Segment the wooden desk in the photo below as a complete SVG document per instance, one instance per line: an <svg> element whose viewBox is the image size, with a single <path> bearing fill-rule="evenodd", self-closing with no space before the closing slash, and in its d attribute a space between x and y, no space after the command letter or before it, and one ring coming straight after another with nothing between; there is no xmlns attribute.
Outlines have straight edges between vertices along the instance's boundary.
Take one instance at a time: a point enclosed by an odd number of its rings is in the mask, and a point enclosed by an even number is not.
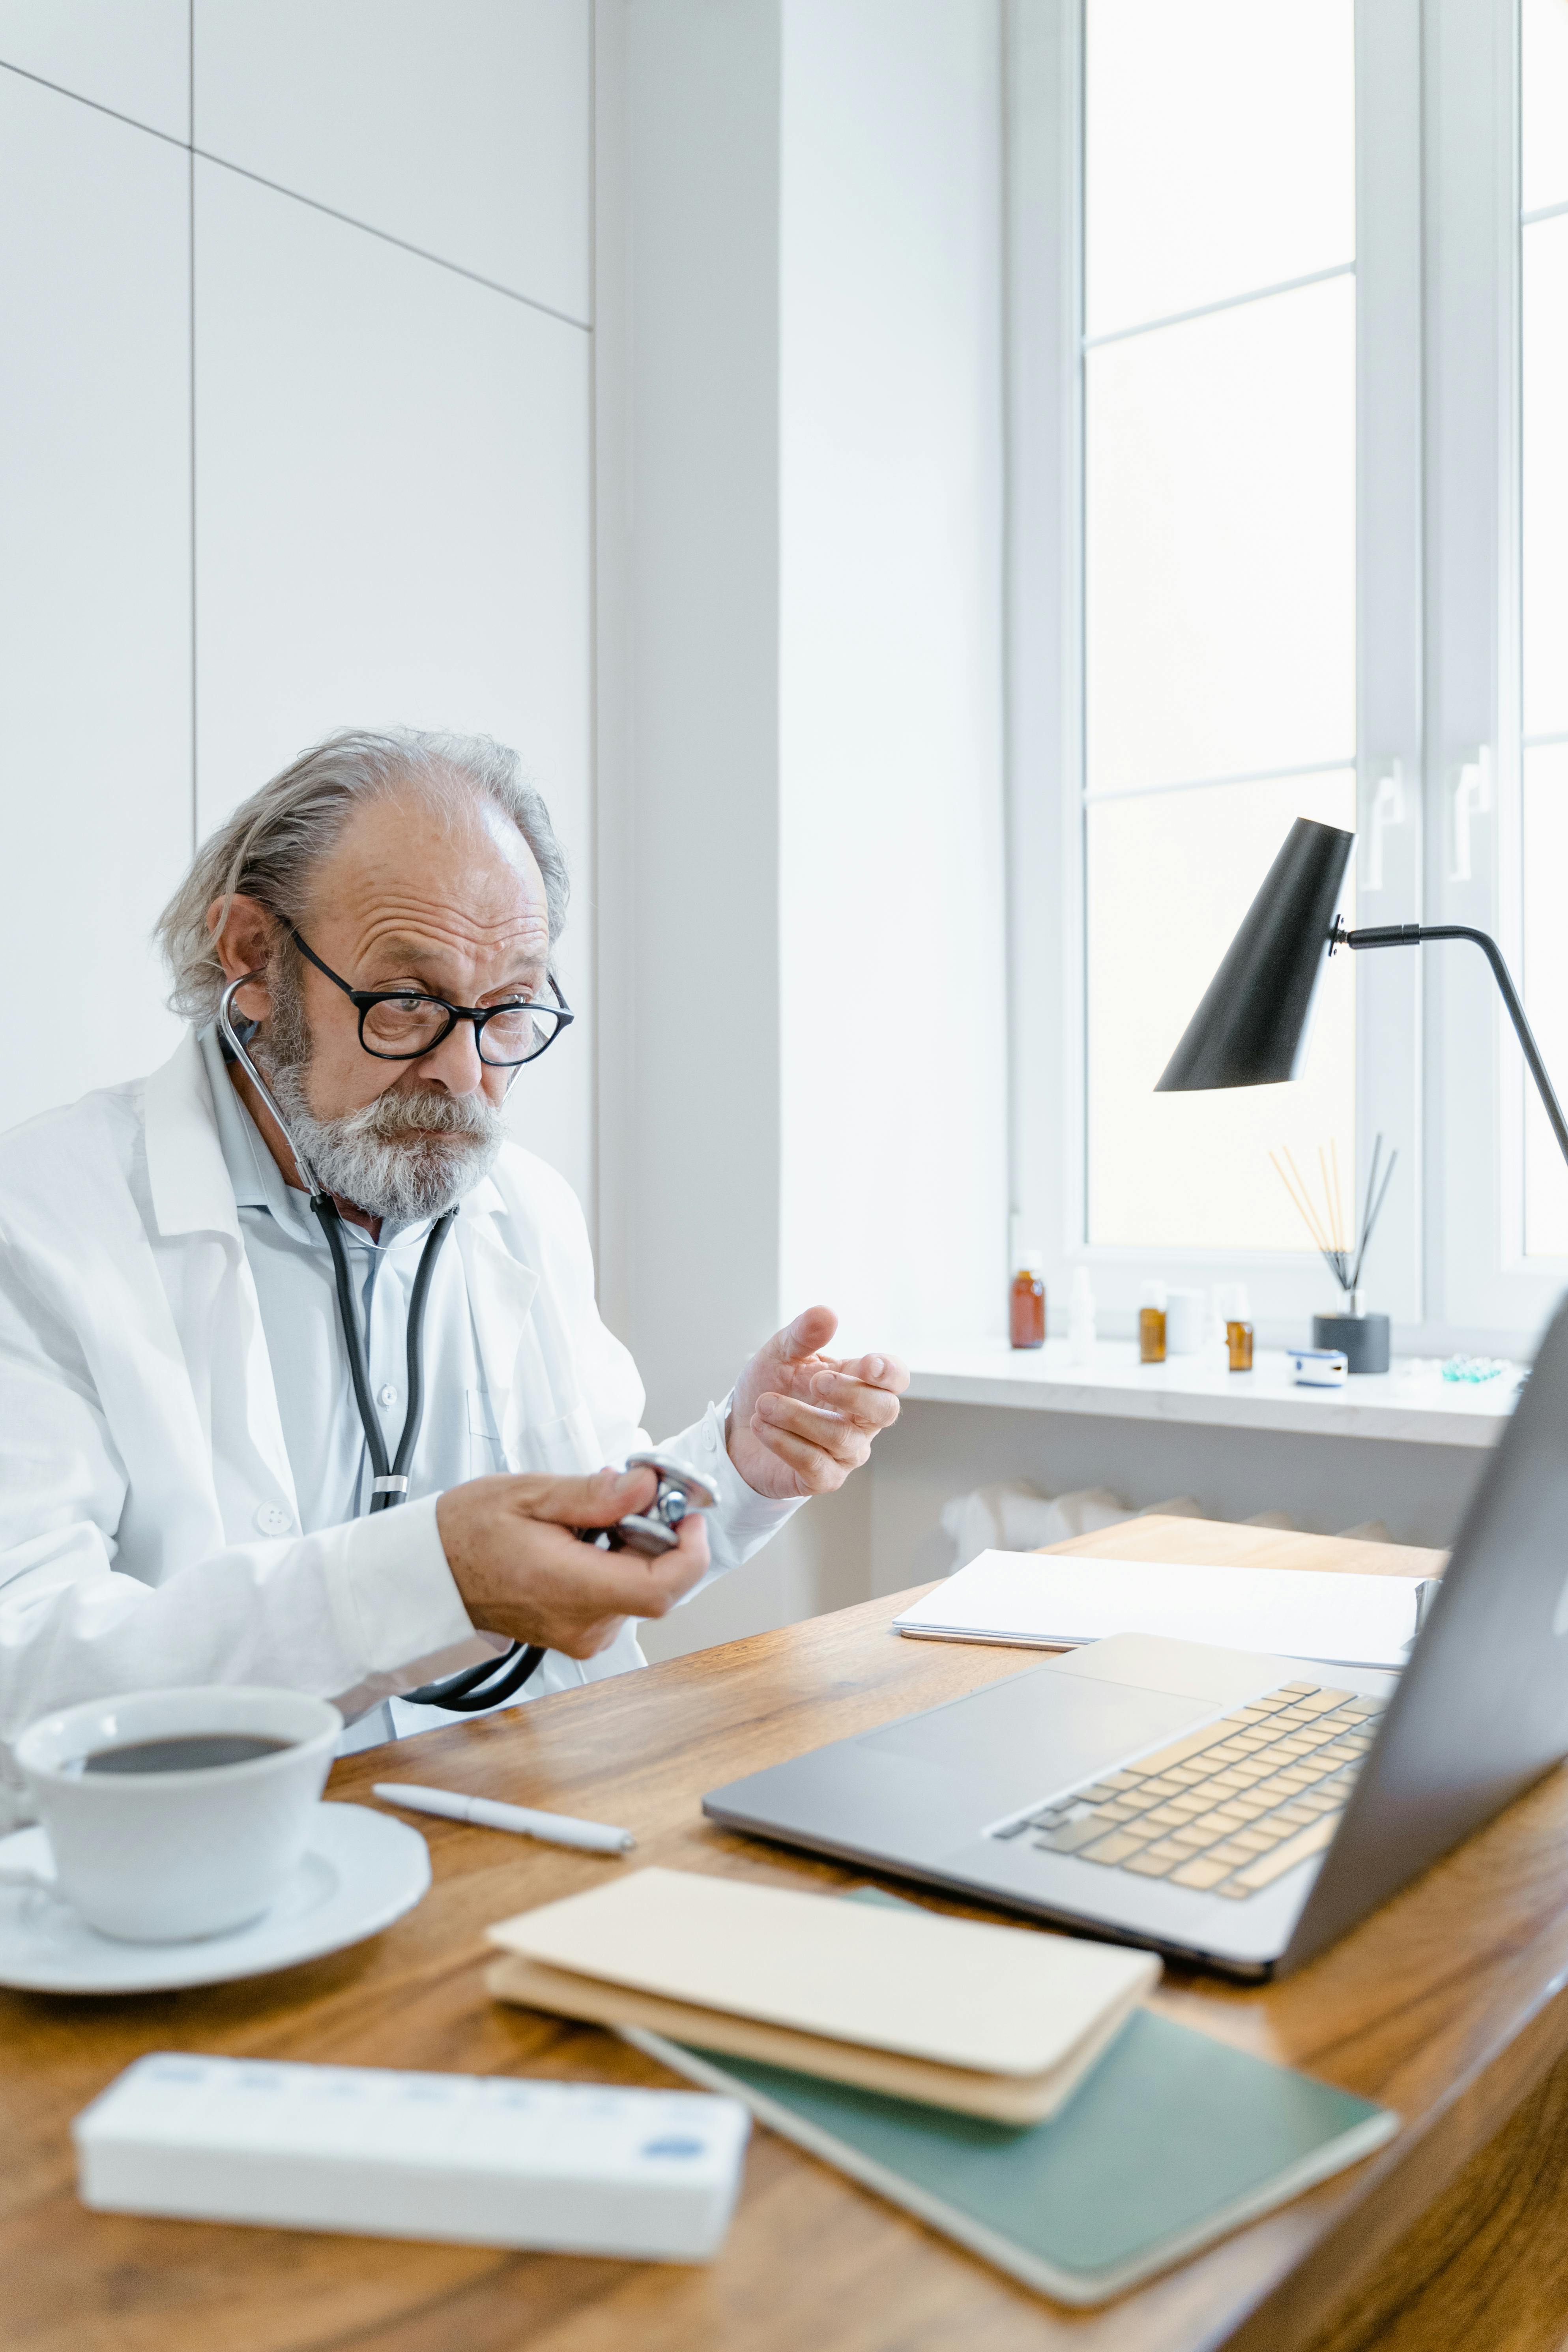
<svg viewBox="0 0 1568 2352"><path fill-rule="evenodd" d="M610 1864L459 1826L427 1822L436 1885L411 1916L360 1948L268 1979L177 1995L99 2002L0 1995L0 2121L6 2155L0 2230L0 2344L37 2352L1190 2352L1220 2345L1278 2352L1306 2345L1536 2352L1562 2334L1562 2075L1550 2074L1568 2036L1568 1772L1555 1776L1311 1968L1279 1986L1242 1991L1173 1973L1157 1998L1173 2016L1394 2105L1407 2126L1382 2155L1102 2313L1071 2315L1045 2304L765 2132L754 2139L743 2200L721 2260L696 2272L91 2215L76 2204L68 2120L136 2054L157 2047L424 2068L658 2081L658 2070L608 2035L492 2004L482 1990L485 1924L598 1880ZM643 1860L784 1883L846 1884L852 1874L715 1832L699 1814L701 1790L771 1761L1029 1668L1026 1651L902 1642L887 1632L898 1603L886 1600L427 1737L410 1751L376 1750L337 1768L331 1793L358 1801L381 1776L426 1779L632 1825ZM1063 1549L1386 1569L1436 1566L1437 1557L1174 1519L1115 1529ZM1522 2264L1512 2257L1539 2232L1552 2240Z"/></svg>

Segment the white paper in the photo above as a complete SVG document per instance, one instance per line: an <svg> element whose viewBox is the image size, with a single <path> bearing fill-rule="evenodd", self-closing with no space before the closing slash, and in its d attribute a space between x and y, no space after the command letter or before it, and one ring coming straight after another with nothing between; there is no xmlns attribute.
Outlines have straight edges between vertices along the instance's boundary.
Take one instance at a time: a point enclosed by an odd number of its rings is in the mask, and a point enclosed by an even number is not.
<svg viewBox="0 0 1568 2352"><path fill-rule="evenodd" d="M1334 1665L1396 1669L1404 1665L1418 1621L1424 1579L1293 1570L1131 1561L989 1550L981 1554L894 1622L898 1632L929 1637L1072 1647L1129 1631L1280 1654Z"/></svg>

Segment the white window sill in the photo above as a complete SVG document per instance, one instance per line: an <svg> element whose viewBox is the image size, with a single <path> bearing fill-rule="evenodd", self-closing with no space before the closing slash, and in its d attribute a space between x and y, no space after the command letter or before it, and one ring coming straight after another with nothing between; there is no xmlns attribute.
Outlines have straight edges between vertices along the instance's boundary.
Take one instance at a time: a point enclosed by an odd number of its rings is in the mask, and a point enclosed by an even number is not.
<svg viewBox="0 0 1568 2352"><path fill-rule="evenodd" d="M1486 1448L1499 1437L1519 1392L1519 1374L1510 1371L1479 1385L1447 1381L1433 1364L1396 1359L1389 1374L1353 1377L1343 1390L1312 1390L1293 1385L1283 1350L1258 1349L1253 1372L1236 1375L1200 1357L1174 1357L1160 1366L1141 1366L1134 1342L1101 1341L1089 1367L1069 1364L1068 1341L1058 1339L1038 1350L1014 1350L1000 1341L922 1353L911 1369L910 1401L973 1404L1336 1436L1353 1436Z"/></svg>

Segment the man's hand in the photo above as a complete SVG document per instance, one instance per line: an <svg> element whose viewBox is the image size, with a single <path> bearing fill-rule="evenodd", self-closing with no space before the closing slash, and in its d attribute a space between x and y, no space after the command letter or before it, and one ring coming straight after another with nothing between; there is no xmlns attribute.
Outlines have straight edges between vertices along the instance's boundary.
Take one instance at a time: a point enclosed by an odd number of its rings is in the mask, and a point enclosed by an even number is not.
<svg viewBox="0 0 1568 2352"><path fill-rule="evenodd" d="M835 1490L868 1456L875 1435L899 1417L899 1395L908 1385L908 1370L893 1357L879 1355L840 1360L817 1352L836 1332L838 1319L829 1307L817 1306L805 1311L752 1358L736 1385L727 1443L731 1458L747 1485L759 1494L782 1500Z"/></svg>
<svg viewBox="0 0 1568 2352"><path fill-rule="evenodd" d="M658 1481L648 1468L619 1474L606 1468L591 1476L496 1475L470 1481L443 1493L437 1505L437 1524L448 1565L475 1627L585 1660L609 1646L626 1617L659 1618L696 1583L710 1564L703 1515L691 1512L679 1525L678 1548L653 1559L628 1549L605 1552L574 1538L572 1528L608 1527L631 1512L646 1510L655 1499Z"/></svg>

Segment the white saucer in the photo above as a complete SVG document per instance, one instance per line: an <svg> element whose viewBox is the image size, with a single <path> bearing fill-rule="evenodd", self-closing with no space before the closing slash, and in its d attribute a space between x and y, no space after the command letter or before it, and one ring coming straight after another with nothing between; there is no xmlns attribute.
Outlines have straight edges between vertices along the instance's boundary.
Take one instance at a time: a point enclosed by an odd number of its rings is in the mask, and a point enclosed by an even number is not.
<svg viewBox="0 0 1568 2352"><path fill-rule="evenodd" d="M193 1941L145 1945L104 1937L82 1922L63 1897L37 1888L0 1885L0 1985L23 1990L88 1994L116 1994L216 1983L267 1973L340 1949L382 1930L419 1901L431 1883L428 1850L421 1834L387 1814L346 1803L320 1803L304 1853L273 1907L259 1920L227 1934ZM47 1869L49 1860L46 1832L36 1826L0 1840L0 1862Z"/></svg>

